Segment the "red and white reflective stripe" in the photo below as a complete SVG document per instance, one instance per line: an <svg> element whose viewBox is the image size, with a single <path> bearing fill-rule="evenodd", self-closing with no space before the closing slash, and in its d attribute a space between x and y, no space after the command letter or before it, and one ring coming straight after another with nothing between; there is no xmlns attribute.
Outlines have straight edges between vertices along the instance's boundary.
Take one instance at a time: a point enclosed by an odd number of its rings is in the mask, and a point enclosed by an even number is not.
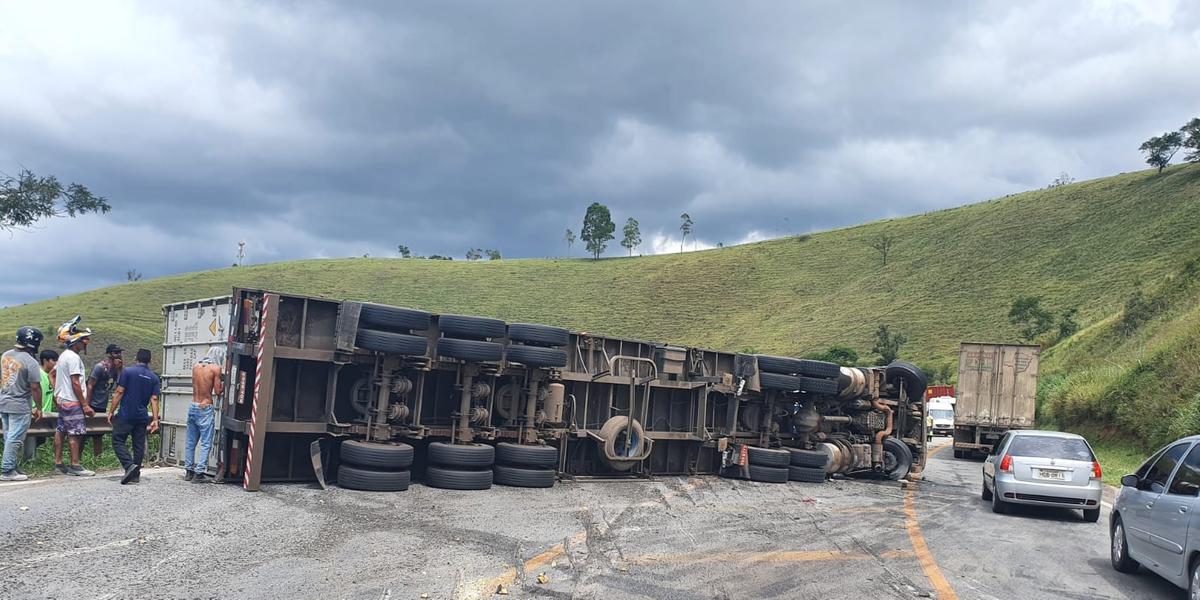
<svg viewBox="0 0 1200 600"><path fill-rule="evenodd" d="M260 318L260 328L257 345L256 356L256 373L252 404L248 443L246 450L246 461L244 471L243 488L248 490L251 474L251 467L253 463L255 432L257 417L257 412L263 366L262 360L267 332L267 324L269 320L269 296L264 294Z"/></svg>

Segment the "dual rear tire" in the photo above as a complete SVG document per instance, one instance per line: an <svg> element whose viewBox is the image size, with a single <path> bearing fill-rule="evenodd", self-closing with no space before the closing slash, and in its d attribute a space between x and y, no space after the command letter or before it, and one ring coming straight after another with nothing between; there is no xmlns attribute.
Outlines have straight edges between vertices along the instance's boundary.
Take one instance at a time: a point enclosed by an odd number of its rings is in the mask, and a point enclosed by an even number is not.
<svg viewBox="0 0 1200 600"><path fill-rule="evenodd" d="M551 446L523 445L503 442L496 445L496 464L493 469L495 483L514 487L537 488L548 488L553 486L557 478L558 450Z"/></svg>
<svg viewBox="0 0 1200 600"><path fill-rule="evenodd" d="M337 482L340 487L364 491L406 491L411 483L411 467L414 455L413 447L399 442L395 444L350 440L342 443L339 452L341 463L337 472Z"/></svg>

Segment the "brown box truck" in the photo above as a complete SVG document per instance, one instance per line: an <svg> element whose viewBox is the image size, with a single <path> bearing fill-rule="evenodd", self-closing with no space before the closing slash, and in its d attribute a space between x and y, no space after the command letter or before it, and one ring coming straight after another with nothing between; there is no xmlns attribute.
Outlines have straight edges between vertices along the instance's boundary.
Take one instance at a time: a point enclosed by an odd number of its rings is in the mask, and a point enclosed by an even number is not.
<svg viewBox="0 0 1200 600"><path fill-rule="evenodd" d="M966 458L979 454L986 454L1005 432L1014 429L1030 429L1035 427L1035 407L1039 362L1040 346L965 342L960 345L954 428L954 454L956 458Z"/></svg>

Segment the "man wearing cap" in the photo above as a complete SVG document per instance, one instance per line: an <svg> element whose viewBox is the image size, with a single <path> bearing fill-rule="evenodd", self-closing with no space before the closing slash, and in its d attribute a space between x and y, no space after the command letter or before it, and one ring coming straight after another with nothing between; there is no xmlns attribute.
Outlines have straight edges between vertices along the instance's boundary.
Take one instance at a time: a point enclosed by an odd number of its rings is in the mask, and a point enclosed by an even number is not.
<svg viewBox="0 0 1200 600"><path fill-rule="evenodd" d="M121 484L138 483L140 479L140 471L145 449L147 431L152 434L158 430L158 403L161 387L160 379L149 367L151 352L147 349L138 349L136 357L136 364L123 370L112 400L112 408L107 419L113 427L113 448L125 471ZM125 442L132 435L132 456Z"/></svg>
<svg viewBox="0 0 1200 600"><path fill-rule="evenodd" d="M87 382L87 389L88 403L96 413L104 413L108 411L109 401L120 377L123 366L122 348L116 344L108 344L105 358L94 365ZM92 435L93 445L93 452L95 456L101 455L103 450L103 435Z"/></svg>
<svg viewBox="0 0 1200 600"><path fill-rule="evenodd" d="M56 370L55 395L58 412L56 432L56 469L65 474L76 476L94 476L94 471L83 468L80 462L81 449L86 432L86 417L96 414L87 401L83 378L85 371L79 352L85 351L92 330L76 328L81 317L76 316L73 320L63 324L58 330L58 338L66 347L60 354ZM71 462L69 466L63 465L61 457L61 436L67 436Z"/></svg>
<svg viewBox="0 0 1200 600"><path fill-rule="evenodd" d="M41 416L39 404L41 396L40 372L35 357L43 336L36 328L25 326L18 329L14 348L0 355L0 416L4 431L4 447L0 470L0 481L21 481L29 478L18 470L18 463L26 435L32 420Z"/></svg>

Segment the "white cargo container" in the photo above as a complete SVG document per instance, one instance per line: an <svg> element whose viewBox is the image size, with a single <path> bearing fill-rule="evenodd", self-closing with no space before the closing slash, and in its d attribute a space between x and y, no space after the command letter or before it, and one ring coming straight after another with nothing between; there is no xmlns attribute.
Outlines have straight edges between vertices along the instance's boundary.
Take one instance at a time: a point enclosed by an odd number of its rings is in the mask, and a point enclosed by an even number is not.
<svg viewBox="0 0 1200 600"><path fill-rule="evenodd" d="M165 321L163 353L161 426L162 430L161 459L168 464L182 466L187 430L187 414L193 395L191 372L194 365L214 346L226 347L228 341L230 312L230 296L224 296L165 305L163 309ZM219 424L222 406L218 403L213 449L209 456L209 473L215 473L218 461L218 449Z"/></svg>

